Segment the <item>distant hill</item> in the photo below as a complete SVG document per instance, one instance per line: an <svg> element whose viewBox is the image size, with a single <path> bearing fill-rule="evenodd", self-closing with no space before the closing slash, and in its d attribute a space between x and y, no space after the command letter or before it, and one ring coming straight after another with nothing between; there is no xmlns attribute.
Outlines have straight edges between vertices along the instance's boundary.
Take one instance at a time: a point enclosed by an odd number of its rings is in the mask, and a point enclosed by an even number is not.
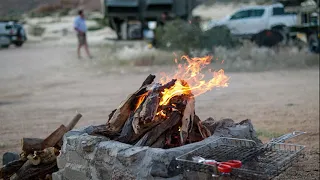
<svg viewBox="0 0 320 180"><path fill-rule="evenodd" d="M75 8L81 7L81 8L89 10L100 10L100 0L0 0L0 16L4 16L22 14L30 11L44 5L62 5L62 7Z"/></svg>

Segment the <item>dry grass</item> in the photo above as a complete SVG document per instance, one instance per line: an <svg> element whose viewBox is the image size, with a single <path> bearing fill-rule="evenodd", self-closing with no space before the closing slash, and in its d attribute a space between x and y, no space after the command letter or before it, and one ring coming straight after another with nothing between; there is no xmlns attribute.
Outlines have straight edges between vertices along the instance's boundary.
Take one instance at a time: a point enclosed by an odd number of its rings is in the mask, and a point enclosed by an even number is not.
<svg viewBox="0 0 320 180"><path fill-rule="evenodd" d="M223 68L228 71L236 72L249 71L260 71L284 69L292 68L297 69L312 67L317 67L319 64L318 55L310 53L305 49L300 50L295 46L271 48L259 47L246 41L243 46L233 49L229 49L222 47L216 47L213 55L215 60L212 65L216 68ZM101 63L109 65L132 66L142 66L165 65L170 65L174 64L173 58L182 56L182 53L175 53L168 51L163 51L155 49L148 49L146 44L143 43L139 45L128 45L122 46L116 45L104 47L102 51L102 55L103 57ZM192 56L202 56L213 53L208 52L191 52Z"/></svg>

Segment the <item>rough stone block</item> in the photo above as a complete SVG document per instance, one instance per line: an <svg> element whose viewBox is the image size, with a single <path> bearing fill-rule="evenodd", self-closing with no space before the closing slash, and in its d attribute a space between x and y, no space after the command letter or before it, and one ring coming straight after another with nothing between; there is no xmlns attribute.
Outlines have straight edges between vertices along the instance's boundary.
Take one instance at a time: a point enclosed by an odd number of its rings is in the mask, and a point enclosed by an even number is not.
<svg viewBox="0 0 320 180"><path fill-rule="evenodd" d="M85 166L77 164L70 164L68 163L64 169L63 174L63 176L67 178L67 179L74 180L89 180L92 178L88 177L87 176L87 169L89 169Z"/></svg>

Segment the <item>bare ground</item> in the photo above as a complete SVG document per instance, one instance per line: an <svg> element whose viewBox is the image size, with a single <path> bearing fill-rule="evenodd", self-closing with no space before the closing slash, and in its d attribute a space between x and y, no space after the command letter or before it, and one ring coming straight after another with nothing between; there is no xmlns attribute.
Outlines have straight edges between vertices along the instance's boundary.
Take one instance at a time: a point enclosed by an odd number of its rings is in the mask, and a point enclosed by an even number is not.
<svg viewBox="0 0 320 180"><path fill-rule="evenodd" d="M74 47L66 45L54 46L46 44L27 44L22 49L12 48L0 51L0 159L5 151L20 151L20 137L45 137L62 123L67 123L78 111L84 115L77 127L105 123L109 112L138 87L149 73L158 73L162 70L170 69L169 67L133 68L123 68L118 71L102 71L113 67L98 68L92 65L99 61L99 56L92 60L86 59L78 60L75 55ZM308 134L288 142L292 143L298 143L306 146L306 156L300 160L297 164L285 172L279 179L319 179L319 69L305 69L303 70L288 70L254 73L226 73L231 76L229 88L216 89L196 98L197 113L202 120L210 116L216 119L229 117L236 120L242 120L248 118L252 120L262 139L266 141L272 137L297 130L306 131Z"/></svg>

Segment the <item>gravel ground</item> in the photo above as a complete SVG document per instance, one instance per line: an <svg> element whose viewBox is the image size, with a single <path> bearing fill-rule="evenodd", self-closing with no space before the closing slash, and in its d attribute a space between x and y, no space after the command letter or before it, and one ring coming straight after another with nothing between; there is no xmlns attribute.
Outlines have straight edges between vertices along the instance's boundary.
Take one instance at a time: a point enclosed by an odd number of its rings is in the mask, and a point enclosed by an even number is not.
<svg viewBox="0 0 320 180"><path fill-rule="evenodd" d="M113 68L92 66L100 60L98 56L91 60L85 58L80 60L76 58L74 47L70 45L53 45L41 44L28 44L20 49L16 48L0 50L0 156L7 151L20 151L20 138L25 137L44 137L58 127L61 123L65 123L73 117L76 112L82 112L83 116L77 127L94 124L101 124L106 122L108 114L129 94L135 91L149 73L157 74L162 70L168 70L172 67L154 67L140 68L124 67L118 70L106 71ZM267 141L274 135L278 135L296 130L305 131L309 133L288 142L301 144L307 146L305 157L279 177L279 179L319 179L319 69L304 69L302 70L287 70L251 73L226 73L231 76L229 87L210 91L196 98L196 111L200 118L204 119L210 116L216 119L229 117L238 121L248 118L252 120L262 139Z"/></svg>

